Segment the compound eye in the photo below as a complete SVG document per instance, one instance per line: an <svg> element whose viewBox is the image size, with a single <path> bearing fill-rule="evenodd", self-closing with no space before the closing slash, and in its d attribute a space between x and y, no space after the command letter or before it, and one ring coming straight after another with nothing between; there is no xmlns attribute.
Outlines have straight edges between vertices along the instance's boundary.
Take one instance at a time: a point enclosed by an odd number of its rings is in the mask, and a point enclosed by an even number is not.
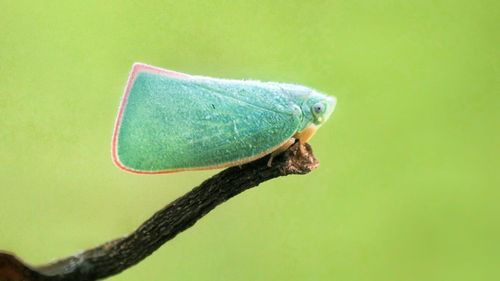
<svg viewBox="0 0 500 281"><path fill-rule="evenodd" d="M317 103L312 106L312 110L314 114L319 115L317 114L321 114L325 112L325 105L323 103L319 102L320 103Z"/></svg>

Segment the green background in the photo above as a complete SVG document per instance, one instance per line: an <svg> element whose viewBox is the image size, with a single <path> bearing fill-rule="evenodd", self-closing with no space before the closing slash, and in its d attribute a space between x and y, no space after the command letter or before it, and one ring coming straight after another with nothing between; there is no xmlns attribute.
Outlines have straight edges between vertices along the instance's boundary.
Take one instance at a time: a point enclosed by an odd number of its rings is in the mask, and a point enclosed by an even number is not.
<svg viewBox="0 0 500 281"><path fill-rule="evenodd" d="M311 142L322 166L308 176L292 176L270 181L225 203L141 263L110 280L493 280L500 275L499 111L500 107L499 1L146 1L2 1L0 5L0 249L14 252L31 264L42 264L127 234L162 206L191 189L216 171L149 176L127 174L114 167L109 156L113 123L131 63L139 61L187 73L227 78L244 78L301 83L338 97L337 111Z"/></svg>

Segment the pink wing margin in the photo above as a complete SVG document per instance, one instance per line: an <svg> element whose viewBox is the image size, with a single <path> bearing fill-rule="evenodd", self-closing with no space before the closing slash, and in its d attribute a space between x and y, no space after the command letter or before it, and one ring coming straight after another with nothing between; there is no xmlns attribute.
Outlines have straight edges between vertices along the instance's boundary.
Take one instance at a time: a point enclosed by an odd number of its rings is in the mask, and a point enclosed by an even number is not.
<svg viewBox="0 0 500 281"><path fill-rule="evenodd" d="M122 119L124 110L127 104L128 97L133 84L137 75L142 72L147 72L165 76L186 79L192 78L192 76L187 74L177 72L160 68L145 64L141 63L134 63L130 72L123 96L119 108L118 115L115 122L112 139L112 159L115 165L121 169L128 172L139 174L157 174L168 173L168 171L151 172L145 171L140 171L129 168L122 164L118 157L117 150L117 143L118 133L120 129Z"/></svg>

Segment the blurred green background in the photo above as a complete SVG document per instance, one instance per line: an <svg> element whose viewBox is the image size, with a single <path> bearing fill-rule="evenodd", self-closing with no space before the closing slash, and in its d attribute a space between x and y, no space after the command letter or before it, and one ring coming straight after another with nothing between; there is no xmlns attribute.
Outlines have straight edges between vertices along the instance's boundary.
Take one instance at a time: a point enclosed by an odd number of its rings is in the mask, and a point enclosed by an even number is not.
<svg viewBox="0 0 500 281"><path fill-rule="evenodd" d="M31 264L43 264L129 233L162 206L191 189L216 171L147 176L127 174L114 167L110 158L111 135L118 104L132 63L138 61L187 73L228 78L243 78L300 83L338 97L337 111L311 142L322 167L307 176L293 176L270 181L225 203L141 263L110 280L492 280L500 276L500 182L499 178L500 62L499 56L500 1L55 1L1 1L0 10L0 249L14 252Z"/></svg>

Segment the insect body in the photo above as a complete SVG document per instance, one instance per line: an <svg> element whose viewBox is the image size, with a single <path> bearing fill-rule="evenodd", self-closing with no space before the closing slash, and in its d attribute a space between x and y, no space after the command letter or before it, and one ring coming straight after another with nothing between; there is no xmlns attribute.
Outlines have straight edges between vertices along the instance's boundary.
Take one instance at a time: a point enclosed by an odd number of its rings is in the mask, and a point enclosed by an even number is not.
<svg viewBox="0 0 500 281"><path fill-rule="evenodd" d="M112 157L117 166L129 172L151 174L217 168L239 165L259 158L272 153L276 154L288 148L296 139L303 143L307 142L319 127L329 118L335 107L336 99L319 93L307 87L292 84L241 80L218 79L184 74L137 63L132 68L120 107L114 130L112 144Z"/></svg>

